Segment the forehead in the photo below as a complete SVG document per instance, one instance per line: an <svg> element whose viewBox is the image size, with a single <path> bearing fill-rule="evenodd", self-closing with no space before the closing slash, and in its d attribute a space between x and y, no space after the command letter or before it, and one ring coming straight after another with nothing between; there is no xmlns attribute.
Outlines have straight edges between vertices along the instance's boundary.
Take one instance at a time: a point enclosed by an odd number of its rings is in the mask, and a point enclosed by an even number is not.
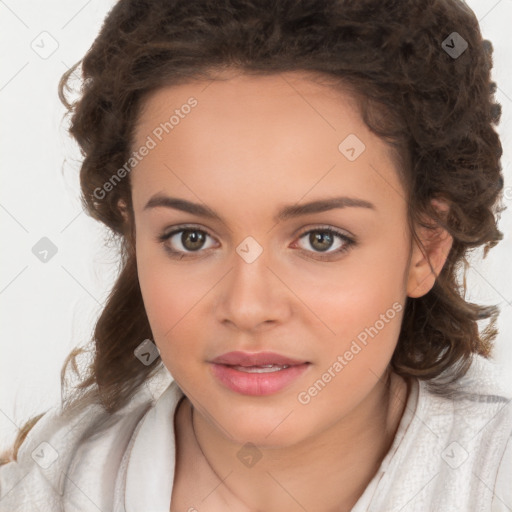
<svg viewBox="0 0 512 512"><path fill-rule="evenodd" d="M138 121L137 134L142 136L162 121L168 120L175 110L181 116L172 132L184 132L183 128L177 130L178 124L187 117L191 119L185 124L204 125L214 122L225 130L236 129L237 135L241 136L253 127L271 134L274 127L280 128L284 125L290 128L296 125L295 136L299 130L305 134L319 130L326 135L339 137L338 128L345 129L349 123L356 130L367 131L360 118L355 99L348 93L318 80L324 80L315 75L297 72L288 72L268 76L248 75L244 74L230 75L223 74L211 81L197 81L184 84L161 88L152 93L145 101ZM197 103L190 111L187 106L192 97ZM201 129L195 135L201 137ZM343 120L340 127L340 113Z"/></svg>
<svg viewBox="0 0 512 512"><path fill-rule="evenodd" d="M386 183L394 189L387 192L396 197L396 188L400 187L387 145L369 130L361 118L355 100L349 93L310 79L309 75L291 72L267 76L236 75L211 81L194 82L160 89L147 98L141 111L135 133L134 149L141 147L150 138L155 145L132 172L132 185L134 189L134 206L139 197L169 188L182 190L189 196L191 190L206 192L211 195L220 189L259 197L280 197L286 192L290 199L298 200L310 192L324 193L332 188L359 189L363 185L386 194L382 187Z"/></svg>

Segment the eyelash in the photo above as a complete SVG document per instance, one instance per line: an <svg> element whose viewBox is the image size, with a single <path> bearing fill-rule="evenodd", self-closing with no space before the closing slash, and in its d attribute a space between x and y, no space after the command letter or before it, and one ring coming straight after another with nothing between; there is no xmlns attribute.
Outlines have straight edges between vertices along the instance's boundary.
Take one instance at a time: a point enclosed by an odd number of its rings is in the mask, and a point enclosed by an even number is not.
<svg viewBox="0 0 512 512"><path fill-rule="evenodd" d="M322 233L327 233L331 235L335 238L341 239L344 243L342 247L334 251L324 253L315 251L304 250L309 253L313 252L316 256L314 258L324 261L332 260L333 255L340 255L349 251L352 247L356 245L356 241L343 233L331 227L320 226L302 231L298 236L298 240L313 232ZM202 250L186 252L172 249L164 243L175 235L184 231L190 231L202 233L213 238L208 232L193 225L181 225L175 227L172 231L163 233L157 236L157 242L163 244L166 251L170 257L177 259L186 259L205 250Z"/></svg>

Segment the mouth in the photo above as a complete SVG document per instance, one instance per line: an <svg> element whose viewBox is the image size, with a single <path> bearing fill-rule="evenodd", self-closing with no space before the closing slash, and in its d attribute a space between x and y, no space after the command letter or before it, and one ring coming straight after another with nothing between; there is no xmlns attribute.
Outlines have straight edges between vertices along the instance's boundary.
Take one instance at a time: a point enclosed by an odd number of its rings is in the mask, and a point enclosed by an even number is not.
<svg viewBox="0 0 512 512"><path fill-rule="evenodd" d="M228 352L215 358L210 362L232 366L250 367L253 366L292 366L307 363L307 361L292 358L273 352L263 352L253 353L238 351Z"/></svg>
<svg viewBox="0 0 512 512"><path fill-rule="evenodd" d="M254 396L261 396L273 394L279 392L300 376L307 370L311 363L307 361L302 361L271 352L250 353L240 352L229 352L210 361L212 374L223 386L239 394Z"/></svg>
<svg viewBox="0 0 512 512"><path fill-rule="evenodd" d="M225 365L242 372L251 373L269 373L283 370L290 367L290 365L278 365L270 364L268 365L252 366L230 365Z"/></svg>

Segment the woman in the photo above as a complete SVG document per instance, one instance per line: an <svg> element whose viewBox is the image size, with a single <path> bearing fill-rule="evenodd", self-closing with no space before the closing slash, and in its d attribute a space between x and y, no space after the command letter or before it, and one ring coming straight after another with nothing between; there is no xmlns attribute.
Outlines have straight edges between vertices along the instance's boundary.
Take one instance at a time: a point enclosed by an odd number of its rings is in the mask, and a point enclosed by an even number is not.
<svg viewBox="0 0 512 512"><path fill-rule="evenodd" d="M109 14L100 33L81 64L84 82L81 98L71 106L71 132L82 148L81 184L85 209L117 234L121 249L121 272L95 328L93 361L78 388L62 405L28 422L0 470L1 510L218 511L274 511L509 510L512 504L508 483L512 474L512 411L490 360L497 309L465 302L456 274L469 249L484 245L486 252L502 238L495 219L503 183L500 166L501 145L494 127L501 117L490 78L492 46L482 39L475 16L461 1L233 1L205 2L120 0ZM151 384L168 376L173 380L153 398ZM63 77L60 94L64 102L66 84L75 68ZM79 350L70 354L67 363L75 368ZM477 320L491 320L481 333Z"/></svg>

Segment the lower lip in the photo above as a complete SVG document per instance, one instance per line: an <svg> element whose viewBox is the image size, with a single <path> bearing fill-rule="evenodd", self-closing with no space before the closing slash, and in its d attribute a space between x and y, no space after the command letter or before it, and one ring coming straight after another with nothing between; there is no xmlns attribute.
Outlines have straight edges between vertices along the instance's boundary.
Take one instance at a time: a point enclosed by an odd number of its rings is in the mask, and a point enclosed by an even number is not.
<svg viewBox="0 0 512 512"><path fill-rule="evenodd" d="M255 396L261 396L273 394L281 390L304 373L310 365L309 363L297 365L293 365L281 370L263 373L250 373L237 370L229 366L220 364L212 363L212 371L215 377L222 382L225 386L234 391L241 394Z"/></svg>

